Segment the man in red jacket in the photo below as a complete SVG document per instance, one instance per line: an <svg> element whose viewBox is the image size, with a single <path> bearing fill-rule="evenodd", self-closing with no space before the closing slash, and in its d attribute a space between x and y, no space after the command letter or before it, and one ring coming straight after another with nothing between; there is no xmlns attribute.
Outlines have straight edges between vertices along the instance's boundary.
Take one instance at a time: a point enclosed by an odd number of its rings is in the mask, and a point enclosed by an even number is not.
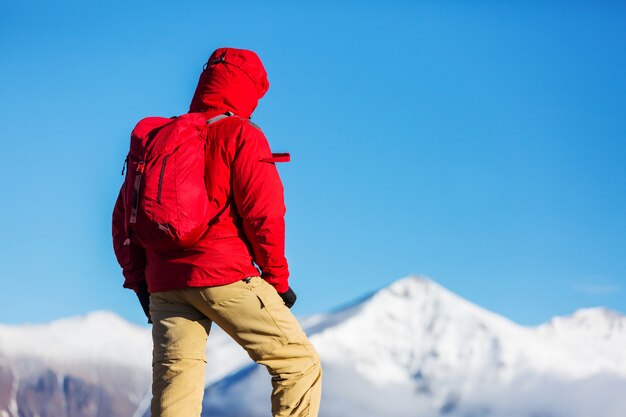
<svg viewBox="0 0 626 417"><path fill-rule="evenodd" d="M201 75L188 112L203 114L207 120L222 114L230 115L209 126L205 156L206 164L205 181L210 202L217 214L203 237L191 248L165 252L146 249L126 238L124 199L121 192L113 212L113 238L115 251L125 278L124 286L136 292L153 326L153 397L151 407L151 417L200 416L204 384L206 339L213 321L242 346L253 360L267 368L272 377L272 415L276 417L297 416L317 417L321 393L321 370L319 357L289 309L297 299L288 282L288 266L284 254L284 201L282 184L275 166L280 159L273 155L263 132L248 119L269 87L266 72L258 56L252 51L221 47L212 54Z"/></svg>

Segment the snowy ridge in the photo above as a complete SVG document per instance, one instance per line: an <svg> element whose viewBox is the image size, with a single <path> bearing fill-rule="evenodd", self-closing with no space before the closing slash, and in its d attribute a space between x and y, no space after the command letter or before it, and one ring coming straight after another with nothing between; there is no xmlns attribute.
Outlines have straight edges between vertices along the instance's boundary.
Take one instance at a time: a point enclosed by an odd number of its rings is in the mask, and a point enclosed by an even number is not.
<svg viewBox="0 0 626 417"><path fill-rule="evenodd" d="M579 366L587 371L586 374L603 371L609 373L615 373L626 377L626 316L614 311L601 307L577 310L573 315L565 317L555 317L547 323L536 328L537 336L561 351L574 349Z"/></svg>
<svg viewBox="0 0 626 417"><path fill-rule="evenodd" d="M346 357L351 358L360 372L374 383L380 385L408 382L428 364L428 358L446 358L446 366L453 368L460 366L478 366L474 353L489 350L491 340L482 340L486 330L486 324L502 332L508 331L512 323L477 307L447 291L435 283L425 278L410 277L398 281L376 293L359 307L359 314L354 315L315 334L313 338L321 353L329 361L345 361Z"/></svg>
<svg viewBox="0 0 626 417"><path fill-rule="evenodd" d="M603 309L588 309L579 311L569 318L558 318L536 329L520 326L503 317L483 309L457 296L429 279L409 276L383 289L352 310L357 310L358 314L342 312L337 314L346 317L341 321L332 316L326 318L328 325L316 323L313 338L328 361L342 361L347 357L352 358L362 374L378 384L408 381L418 372L422 374L429 369L429 363L452 370L470 372L479 368L483 374L488 371L506 379L521 369L531 369L537 372L549 372L569 377L584 377L601 371L614 372L626 376L626 351L621 347L626 346L626 317ZM592 360L592 356L601 356L603 360ZM367 358L378 358L374 363L369 363Z"/></svg>
<svg viewBox="0 0 626 417"><path fill-rule="evenodd" d="M40 361L49 365L54 364L70 373L74 365L89 366L111 365L137 369L141 371L149 371L151 367L152 344L150 328L138 326L130 323L114 313L105 311L97 311L85 315L58 320L47 324L12 326L0 324L0 357L4 356L16 360ZM217 326L213 326L207 348L207 361L215 366L207 368L207 380L213 381L222 377L248 360L244 352L231 342L230 338Z"/></svg>
<svg viewBox="0 0 626 417"><path fill-rule="evenodd" d="M152 348L151 331L148 326L143 327L132 324L112 312L98 311L81 316L58 320L47 324L12 326L0 324L0 392L7 388L11 393L7 404L3 404L0 394L0 417L19 417L15 410L17 389L2 386L1 384L25 384L30 388L45 385L47 390L62 389L62 387L50 386L49 376L52 371L61 385L69 376L73 384L86 384L84 390L91 390L93 386L101 387L111 402L118 405L112 407L125 409L115 411L127 416L130 409L131 415L142 416L149 407L151 375ZM250 361L247 356L218 326L213 326L207 347L207 366L205 375L207 383L214 383Z"/></svg>
<svg viewBox="0 0 626 417"><path fill-rule="evenodd" d="M54 321L48 324L15 326L0 325L0 353L15 358L37 358L43 361L69 364L76 362L104 363L147 369L151 367L150 360L151 344L150 329L133 325L112 312L98 311L86 315Z"/></svg>

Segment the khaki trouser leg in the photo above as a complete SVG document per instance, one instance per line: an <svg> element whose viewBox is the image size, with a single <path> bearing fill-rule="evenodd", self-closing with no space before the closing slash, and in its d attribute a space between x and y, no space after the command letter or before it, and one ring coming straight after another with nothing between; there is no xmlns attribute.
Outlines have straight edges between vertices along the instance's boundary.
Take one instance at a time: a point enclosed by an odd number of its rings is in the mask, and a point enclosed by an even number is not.
<svg viewBox="0 0 626 417"><path fill-rule="evenodd" d="M302 330L298 322L272 286L259 277L254 277L248 282L239 282L226 286L205 288L194 297L193 305L205 314L241 345L253 360L267 368L272 377L272 416L277 417L317 417L321 395L321 368L318 354Z"/></svg>
<svg viewBox="0 0 626 417"><path fill-rule="evenodd" d="M277 417L317 417L321 395L321 369L319 357L295 318L272 287L258 276L247 282L238 282L221 287L194 288L154 294L151 300L151 310L153 301L165 294L175 294L203 315L216 323L245 349L253 360L265 366L272 376L272 416ZM199 412L195 414L176 411L176 415L197 416ZM173 411L171 414L152 414L152 417L167 416L175 416ZM205 337L208 332L210 321L203 326ZM179 378L174 385L186 379ZM157 324L155 314L151 318ZM200 335L200 331L193 333Z"/></svg>
<svg viewBox="0 0 626 417"><path fill-rule="evenodd" d="M186 304L177 290L151 295L150 312L153 323L152 333L153 337L153 378L151 412L152 417L200 416L203 393L204 393L205 349L207 336L210 330L211 322L193 307Z"/></svg>

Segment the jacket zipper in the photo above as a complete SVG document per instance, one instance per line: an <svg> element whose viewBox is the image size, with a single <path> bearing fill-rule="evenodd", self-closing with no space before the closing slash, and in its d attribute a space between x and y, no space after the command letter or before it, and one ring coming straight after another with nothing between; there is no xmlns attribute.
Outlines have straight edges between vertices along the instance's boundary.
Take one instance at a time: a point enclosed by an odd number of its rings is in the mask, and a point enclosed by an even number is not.
<svg viewBox="0 0 626 417"><path fill-rule="evenodd" d="M168 155L164 157L160 173L157 196L157 203L161 205L161 200L162 188L165 170L167 162L169 155Z"/></svg>

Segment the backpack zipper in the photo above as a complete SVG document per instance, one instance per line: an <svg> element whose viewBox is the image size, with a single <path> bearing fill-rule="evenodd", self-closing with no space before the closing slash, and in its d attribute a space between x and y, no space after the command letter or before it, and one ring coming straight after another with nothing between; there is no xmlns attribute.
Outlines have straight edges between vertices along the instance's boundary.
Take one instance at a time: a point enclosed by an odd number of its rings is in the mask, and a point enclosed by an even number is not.
<svg viewBox="0 0 626 417"><path fill-rule="evenodd" d="M137 215L139 203L139 194L141 183L142 176L144 172L145 168L145 160L141 160L137 165L135 179L133 189L133 198L132 203L131 214L129 222L131 224L135 224L137 219Z"/></svg>
<svg viewBox="0 0 626 417"><path fill-rule="evenodd" d="M167 162L168 159L170 155L166 155L163 160L159 178L158 188L157 197L157 204L161 204L161 200L162 188L165 170Z"/></svg>

